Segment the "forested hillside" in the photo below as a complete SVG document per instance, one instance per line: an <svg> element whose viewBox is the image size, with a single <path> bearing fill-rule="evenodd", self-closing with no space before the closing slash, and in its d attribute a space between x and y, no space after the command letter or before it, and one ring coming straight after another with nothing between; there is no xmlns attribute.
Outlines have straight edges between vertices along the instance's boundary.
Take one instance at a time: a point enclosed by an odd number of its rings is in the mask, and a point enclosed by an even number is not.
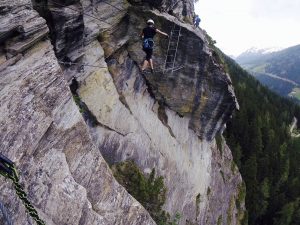
<svg viewBox="0 0 300 225"><path fill-rule="evenodd" d="M239 64L253 75L262 83L269 87L272 90L283 96L290 96L294 97L300 101L300 91L299 87L300 83L300 44L280 51L267 54L253 54L247 57L242 55L236 59Z"/></svg>
<svg viewBox="0 0 300 225"><path fill-rule="evenodd" d="M300 118L300 108L292 102L273 93L263 86L231 59L224 56L228 71L231 75L235 90L240 106L240 110L235 113L232 120L227 123L227 128L225 134L226 139L233 153L234 158L239 168L246 185L247 192L246 199L246 205L248 212L249 225L264 225L268 224L283 225L299 225L300 223L300 139L291 137L289 129L294 117L298 118L298 126Z"/></svg>

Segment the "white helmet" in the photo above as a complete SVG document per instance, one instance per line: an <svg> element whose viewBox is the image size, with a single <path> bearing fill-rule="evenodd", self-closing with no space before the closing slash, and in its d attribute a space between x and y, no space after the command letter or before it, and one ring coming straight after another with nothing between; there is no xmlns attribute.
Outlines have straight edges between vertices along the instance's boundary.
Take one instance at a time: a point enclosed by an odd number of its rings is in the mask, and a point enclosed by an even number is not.
<svg viewBox="0 0 300 225"><path fill-rule="evenodd" d="M154 26L154 21L151 19L150 18L147 22L147 24L153 24Z"/></svg>

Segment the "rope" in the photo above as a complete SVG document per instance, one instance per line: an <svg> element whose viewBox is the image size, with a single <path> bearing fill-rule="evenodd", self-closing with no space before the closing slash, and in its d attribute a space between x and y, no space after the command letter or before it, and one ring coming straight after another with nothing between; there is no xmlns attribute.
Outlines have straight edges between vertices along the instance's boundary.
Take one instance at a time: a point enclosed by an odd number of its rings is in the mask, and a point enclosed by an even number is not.
<svg viewBox="0 0 300 225"><path fill-rule="evenodd" d="M102 3L104 3L111 6L116 9L122 12L125 10L123 9L121 9L117 7L116 6L109 3L105 1Z"/></svg>
<svg viewBox="0 0 300 225"><path fill-rule="evenodd" d="M109 25L113 25L109 23L92 15L88 14L83 11L82 12L65 5L58 3L53 1L52 3L56 4L57 6L61 6L72 10L77 12L82 13L82 14L97 20L101 22L105 23ZM36 5L33 7L42 8L47 8L48 6L51 7L51 5L39 4L40 5ZM10 30L4 33L0 34L0 39L5 36L12 31ZM21 27L22 26L17 26L18 32L22 32ZM112 6L121 11L122 11L122 10L110 4L111 3L103 2L105 3ZM32 6L32 4L23 4L26 5ZM98 26L100 26L99 23Z"/></svg>
<svg viewBox="0 0 300 225"><path fill-rule="evenodd" d="M108 68L106 67L97 66L88 64L82 64L70 62L58 61L60 64L69 65L69 66L74 65L86 66L90 67L103 68Z"/></svg>
<svg viewBox="0 0 300 225"><path fill-rule="evenodd" d="M0 212L2 213L4 220L5 221L7 225L13 225L13 222L10 216L9 215L7 210L2 202L0 200Z"/></svg>
<svg viewBox="0 0 300 225"><path fill-rule="evenodd" d="M19 182L19 179L16 167L15 167L14 163L7 158L0 154L0 166L1 164L0 170L0 174L5 177L11 179L13 182L16 193L18 196L22 201L28 213L32 218L38 225L45 225L45 222L39 218L38 213L36 210L27 198L27 194L26 193L22 187Z"/></svg>
<svg viewBox="0 0 300 225"><path fill-rule="evenodd" d="M83 11L81 11L71 8L70 6L64 5L60 3L54 2L54 1L50 3L53 3L55 5L67 8L77 12L82 13L82 14L97 20L101 22L105 23L109 25L113 25L109 23L92 15L88 14ZM50 7L51 7L51 4L47 5L43 4L38 4L40 5L34 5L33 7L45 8ZM31 7L31 4L27 4L25 5L30 5Z"/></svg>
<svg viewBox="0 0 300 225"><path fill-rule="evenodd" d="M154 73L158 73L162 72L165 73L166 71L170 71L174 72L179 70L185 67L183 66L179 66L175 68L170 68L166 69L164 68L160 68L157 70L154 69ZM147 70L143 71L143 73L152 73L149 71L145 71Z"/></svg>
<svg viewBox="0 0 300 225"><path fill-rule="evenodd" d="M172 11L173 9L181 0L179 0L173 4L170 8L171 8Z"/></svg>

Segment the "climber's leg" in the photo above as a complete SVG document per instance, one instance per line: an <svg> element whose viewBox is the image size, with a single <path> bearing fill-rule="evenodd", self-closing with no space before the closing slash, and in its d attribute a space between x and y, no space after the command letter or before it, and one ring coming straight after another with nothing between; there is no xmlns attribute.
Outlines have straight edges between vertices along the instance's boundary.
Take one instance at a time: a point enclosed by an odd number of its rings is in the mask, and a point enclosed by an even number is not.
<svg viewBox="0 0 300 225"><path fill-rule="evenodd" d="M142 66L142 71L144 71L148 66L149 65L148 60L145 59Z"/></svg>
<svg viewBox="0 0 300 225"><path fill-rule="evenodd" d="M153 60L151 59L148 61L150 62L151 72L153 73L154 68L153 65Z"/></svg>
<svg viewBox="0 0 300 225"><path fill-rule="evenodd" d="M153 60L152 59L153 49L148 49L146 53L147 53L146 58L150 66L150 67L152 74L154 69L153 66Z"/></svg>
<svg viewBox="0 0 300 225"><path fill-rule="evenodd" d="M142 71L143 71L148 67L150 66L151 70L152 73L153 71L153 63L152 59L153 49L142 49L145 51L146 55L146 59L145 59L142 67Z"/></svg>

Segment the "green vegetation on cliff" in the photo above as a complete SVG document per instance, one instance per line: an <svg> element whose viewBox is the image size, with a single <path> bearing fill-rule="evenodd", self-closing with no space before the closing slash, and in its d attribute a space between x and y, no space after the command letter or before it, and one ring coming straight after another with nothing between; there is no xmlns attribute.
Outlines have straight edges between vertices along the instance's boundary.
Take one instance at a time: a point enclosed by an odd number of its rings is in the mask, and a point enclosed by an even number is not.
<svg viewBox="0 0 300 225"><path fill-rule="evenodd" d="M300 224L300 206L299 202L300 194L300 171L299 167L300 155L300 139L292 138L289 132L289 127L293 120L294 115L300 122L300 108L294 103L271 92L240 67L231 59L223 55L226 65L226 67L231 76L237 98L240 105L240 110L235 113L231 121L227 122L227 128L225 134L226 140L232 151L234 159L239 168L246 185L246 207L248 211L250 225L276 224L277 225L293 225Z"/></svg>
<svg viewBox="0 0 300 225"><path fill-rule="evenodd" d="M175 218L171 221L168 213L161 208L165 202L166 198L166 189L163 181L163 177L161 176L155 178L155 170L154 168L148 177L144 175L133 161L125 161L123 162L117 163L112 166L112 170L115 177L120 184L125 187L128 192L138 201L142 204L152 217L158 225L177 225L180 218L180 214L176 213Z"/></svg>

